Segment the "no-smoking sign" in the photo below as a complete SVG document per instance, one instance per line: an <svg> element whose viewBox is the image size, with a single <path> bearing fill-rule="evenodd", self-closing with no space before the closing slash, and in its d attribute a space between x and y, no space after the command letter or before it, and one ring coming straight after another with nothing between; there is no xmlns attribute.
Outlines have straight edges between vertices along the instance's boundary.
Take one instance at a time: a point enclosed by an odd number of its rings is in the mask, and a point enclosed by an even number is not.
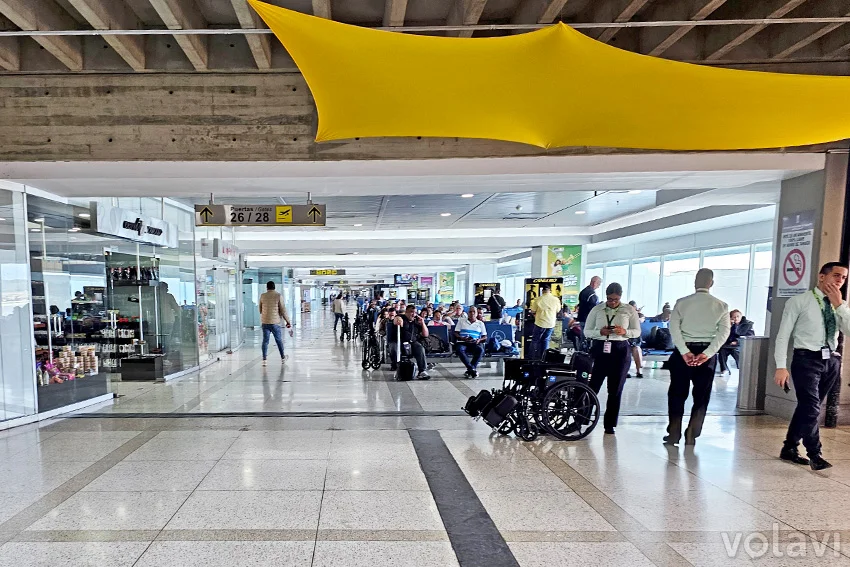
<svg viewBox="0 0 850 567"><path fill-rule="evenodd" d="M804 277L806 270L806 259L804 253L799 249L795 248L789 252L784 259L782 268L783 278L788 285L795 286L801 283Z"/></svg>

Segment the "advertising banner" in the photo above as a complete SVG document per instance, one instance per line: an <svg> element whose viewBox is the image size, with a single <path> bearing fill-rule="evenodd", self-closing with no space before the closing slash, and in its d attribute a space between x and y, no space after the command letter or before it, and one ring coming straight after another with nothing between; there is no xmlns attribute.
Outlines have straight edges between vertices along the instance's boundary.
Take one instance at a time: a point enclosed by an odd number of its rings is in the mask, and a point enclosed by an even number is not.
<svg viewBox="0 0 850 567"><path fill-rule="evenodd" d="M791 297L804 292L809 289L812 271L812 246L813 240L815 211L805 211L782 217L782 227L780 240L779 257L781 262L780 273L778 278L777 297Z"/></svg>
<svg viewBox="0 0 850 567"><path fill-rule="evenodd" d="M477 306L486 306L491 296L495 293L499 286L498 282L490 282L486 283L474 283L474 304Z"/></svg>
<svg viewBox="0 0 850 567"><path fill-rule="evenodd" d="M112 207L98 205L96 209L94 229L98 232L116 236L139 242L143 242L165 247L174 248L178 247L178 229L177 225L158 219L141 215L133 211Z"/></svg>
<svg viewBox="0 0 850 567"><path fill-rule="evenodd" d="M532 337L534 326L534 319L531 313L531 309L534 302L540 295L540 285L546 283L551 285L551 294L563 301L562 297L564 285L564 278L558 277L552 277L548 278L525 278L524 310L522 340L522 358L527 356L527 347L530 343ZM549 348L560 349L562 334L562 320L557 320L550 341Z"/></svg>
<svg viewBox="0 0 850 567"><path fill-rule="evenodd" d="M440 272L438 274L437 293L439 297L438 300L441 303L450 303L454 301L455 285L455 272Z"/></svg>
<svg viewBox="0 0 850 567"><path fill-rule="evenodd" d="M429 288L433 286L434 276L419 276L419 288Z"/></svg>
<svg viewBox="0 0 850 567"><path fill-rule="evenodd" d="M549 246L547 254L548 275L563 278L562 296L563 302L569 304L573 309L577 306L583 278L582 269L582 245L565 245L563 246Z"/></svg>

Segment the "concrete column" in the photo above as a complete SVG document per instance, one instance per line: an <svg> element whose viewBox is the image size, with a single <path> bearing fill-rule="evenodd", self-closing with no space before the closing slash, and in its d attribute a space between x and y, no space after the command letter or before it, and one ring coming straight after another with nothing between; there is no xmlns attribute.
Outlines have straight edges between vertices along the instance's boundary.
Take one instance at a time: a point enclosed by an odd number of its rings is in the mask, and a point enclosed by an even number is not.
<svg viewBox="0 0 850 567"><path fill-rule="evenodd" d="M770 337L776 336L781 322L783 310L788 298L776 298L776 292L784 261L779 250L781 231L781 218L795 213L815 210L815 220L809 285L813 288L816 284L819 267L828 261L840 261L843 233L848 229L844 225L845 198L847 187L848 154L827 154L825 169L782 182L780 200L777 213L780 220L777 224L774 242L774 259L771 300ZM775 370L774 355L774 345L771 341L768 360L765 411L771 415L790 419L796 405L796 398L793 390L787 394L772 382ZM837 408L839 423L850 423L850 396L846 395L849 364L843 364L840 388L846 392ZM846 347L844 353L850 352Z"/></svg>
<svg viewBox="0 0 850 567"><path fill-rule="evenodd" d="M544 277L548 277L547 262L548 246L538 246L531 249L531 277L537 278Z"/></svg>
<svg viewBox="0 0 850 567"><path fill-rule="evenodd" d="M471 264L466 266L466 298L459 298L465 300L465 304L469 305L473 303L475 295L474 283L498 282L497 263L489 263L487 264Z"/></svg>

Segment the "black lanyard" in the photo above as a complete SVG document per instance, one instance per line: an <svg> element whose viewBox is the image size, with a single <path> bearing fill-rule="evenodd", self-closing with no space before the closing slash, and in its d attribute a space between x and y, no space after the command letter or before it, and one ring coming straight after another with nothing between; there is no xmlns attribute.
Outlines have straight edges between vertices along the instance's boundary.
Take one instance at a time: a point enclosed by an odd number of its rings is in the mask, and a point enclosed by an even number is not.
<svg viewBox="0 0 850 567"><path fill-rule="evenodd" d="M604 309L606 318L607 320L607 326L610 327L612 326L612 323L618 314L620 307L619 305L614 311L613 315L608 316L607 310L610 309L606 306Z"/></svg>

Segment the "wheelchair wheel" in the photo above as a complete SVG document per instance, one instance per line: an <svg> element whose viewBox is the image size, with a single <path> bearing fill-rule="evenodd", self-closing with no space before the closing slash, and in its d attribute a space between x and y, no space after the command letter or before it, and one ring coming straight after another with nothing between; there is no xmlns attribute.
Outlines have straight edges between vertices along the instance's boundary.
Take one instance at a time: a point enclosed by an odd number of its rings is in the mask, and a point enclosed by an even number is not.
<svg viewBox="0 0 850 567"><path fill-rule="evenodd" d="M563 382L551 388L544 397L539 414L541 426L558 439L572 441L584 438L594 429L598 422L600 415L600 404L594 391L588 386L580 382Z"/></svg>
<svg viewBox="0 0 850 567"><path fill-rule="evenodd" d="M373 339L370 343L370 357L371 367L376 370L380 368L382 363L380 351L378 345Z"/></svg>
<svg viewBox="0 0 850 567"><path fill-rule="evenodd" d="M370 367L371 363L370 352L369 344L367 342L364 346L362 356L361 365L364 370L366 370Z"/></svg>
<svg viewBox="0 0 850 567"><path fill-rule="evenodd" d="M509 435L515 431L515 423L513 418L510 414L496 430L499 434L505 436Z"/></svg>
<svg viewBox="0 0 850 567"><path fill-rule="evenodd" d="M536 440L540 432L537 426L526 418L523 416L517 419L516 428L516 433L523 441L530 442Z"/></svg>

